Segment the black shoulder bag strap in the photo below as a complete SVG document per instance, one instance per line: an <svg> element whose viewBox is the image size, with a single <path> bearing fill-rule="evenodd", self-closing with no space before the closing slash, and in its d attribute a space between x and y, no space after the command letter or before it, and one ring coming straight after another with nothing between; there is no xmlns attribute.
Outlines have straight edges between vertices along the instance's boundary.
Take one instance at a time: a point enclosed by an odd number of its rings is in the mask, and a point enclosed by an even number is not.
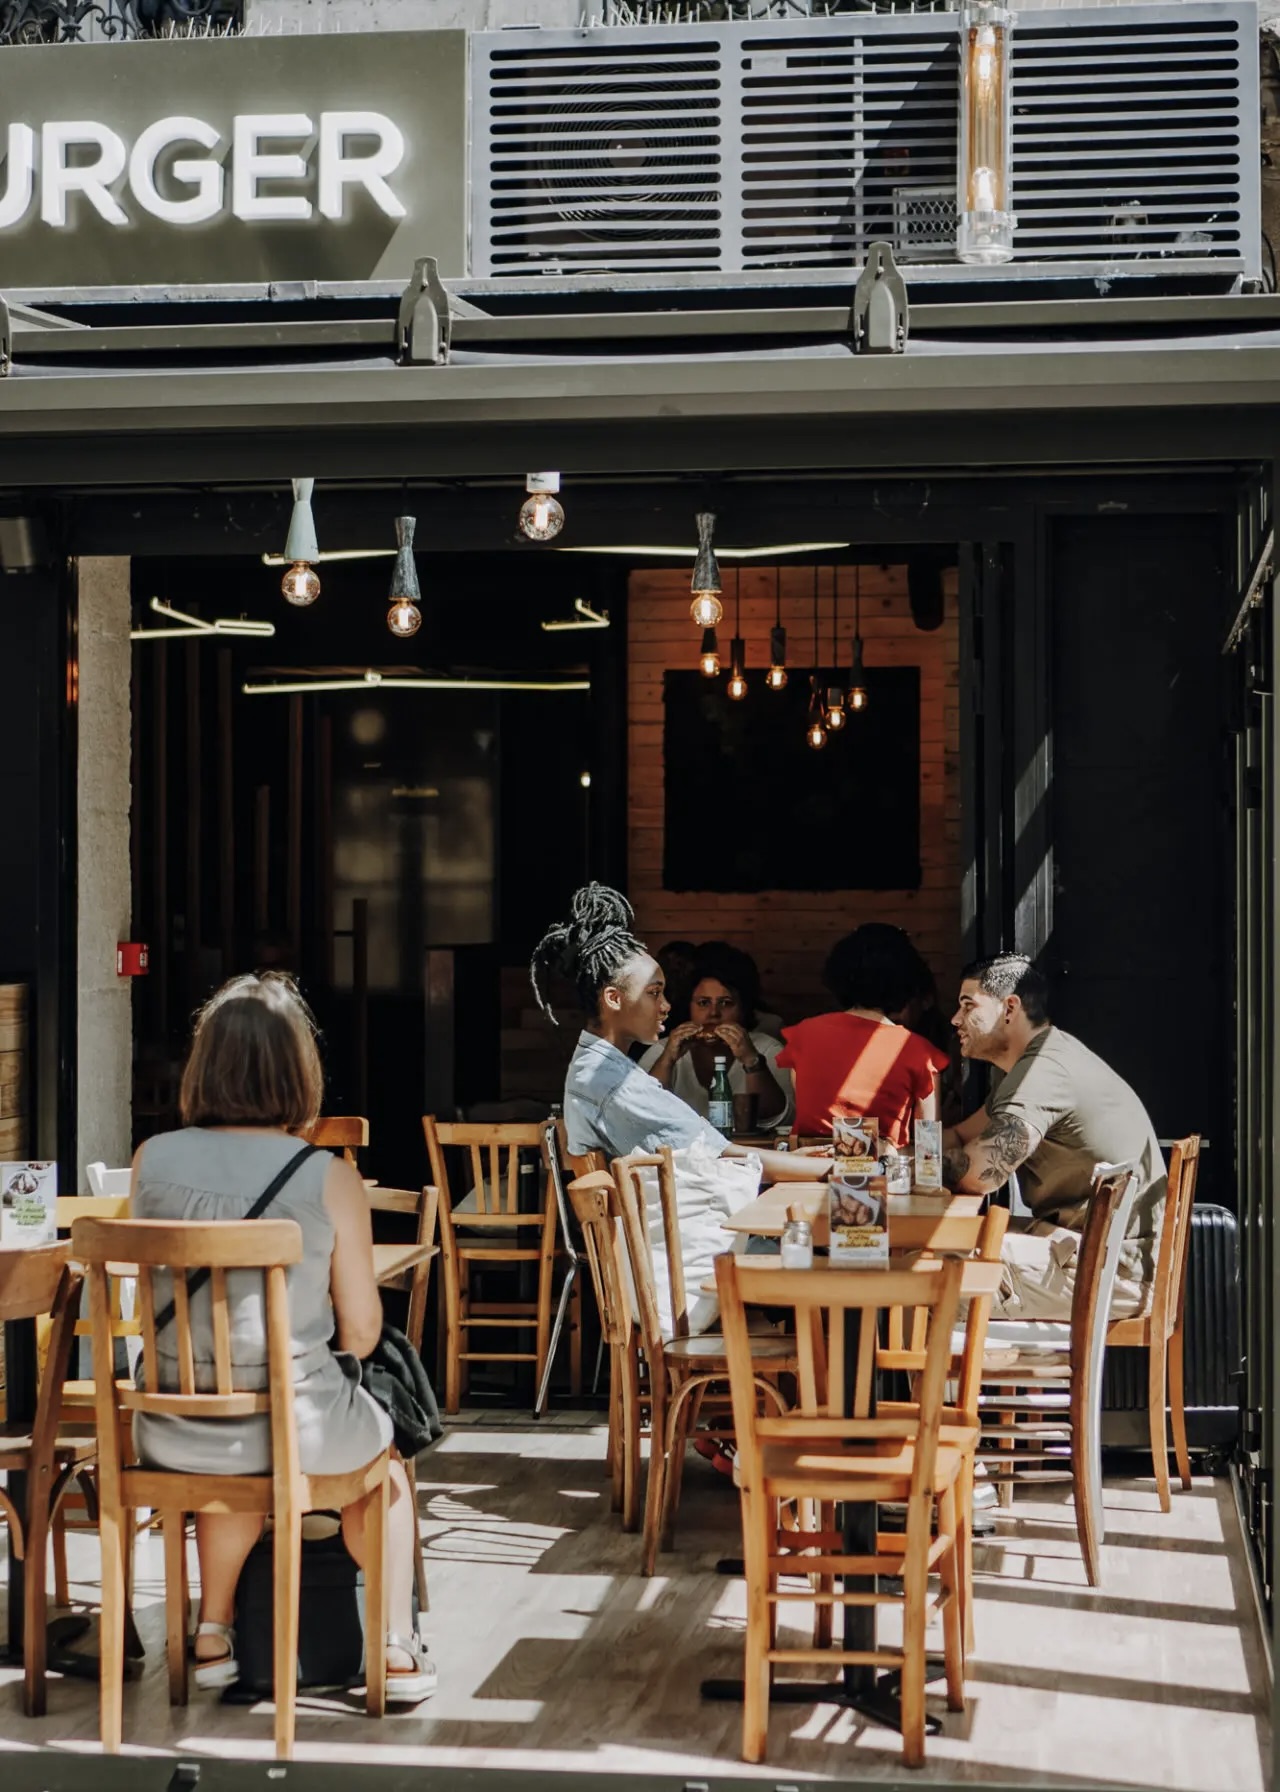
<svg viewBox="0 0 1280 1792"><path fill-rule="evenodd" d="M280 1191L301 1167L303 1163L322 1148L313 1144L306 1144L292 1157L270 1182L245 1216L243 1223L260 1218ZM211 1274L210 1268L200 1268L192 1275L187 1284L188 1301L205 1285ZM157 1336L168 1326L175 1316L176 1302L170 1301L154 1321L154 1331Z"/></svg>

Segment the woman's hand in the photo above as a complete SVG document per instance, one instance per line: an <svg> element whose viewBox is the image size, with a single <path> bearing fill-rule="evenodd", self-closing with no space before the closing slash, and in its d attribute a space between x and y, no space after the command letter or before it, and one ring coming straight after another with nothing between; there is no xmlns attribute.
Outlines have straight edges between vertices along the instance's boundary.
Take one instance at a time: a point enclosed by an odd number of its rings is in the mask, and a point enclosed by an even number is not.
<svg viewBox="0 0 1280 1792"><path fill-rule="evenodd" d="M688 1021L682 1023L671 1031L664 1042L660 1061L664 1060L672 1066L687 1052L693 1039L700 1034L702 1028L696 1023Z"/></svg>
<svg viewBox="0 0 1280 1792"><path fill-rule="evenodd" d="M715 1036L727 1045L736 1059L740 1062L746 1063L759 1058L759 1054L747 1030L741 1026L733 1023L722 1023L715 1028Z"/></svg>

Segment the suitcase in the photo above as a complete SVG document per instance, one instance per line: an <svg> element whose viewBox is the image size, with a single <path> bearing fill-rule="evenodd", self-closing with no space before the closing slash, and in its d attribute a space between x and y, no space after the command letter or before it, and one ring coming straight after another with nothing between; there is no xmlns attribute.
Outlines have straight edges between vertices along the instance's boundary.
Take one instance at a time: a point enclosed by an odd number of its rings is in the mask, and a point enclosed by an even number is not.
<svg viewBox="0 0 1280 1792"><path fill-rule="evenodd" d="M1225 1208L1209 1204L1192 1208L1186 1295L1186 1333L1184 1347L1185 1403L1189 1449L1218 1461L1225 1460L1238 1440L1240 1428L1239 1398L1241 1358L1239 1295L1238 1229L1235 1216ZM1103 1387L1102 1440L1104 1447L1149 1449L1147 1410L1147 1352L1134 1349L1113 1349L1107 1351Z"/></svg>

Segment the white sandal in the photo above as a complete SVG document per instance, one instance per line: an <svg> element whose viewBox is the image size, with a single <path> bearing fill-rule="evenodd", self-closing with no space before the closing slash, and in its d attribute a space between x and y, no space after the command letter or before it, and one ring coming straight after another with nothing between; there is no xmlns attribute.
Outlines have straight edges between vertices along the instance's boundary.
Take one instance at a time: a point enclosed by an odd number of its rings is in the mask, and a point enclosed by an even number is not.
<svg viewBox="0 0 1280 1792"><path fill-rule="evenodd" d="M209 1658L196 1658L194 1677L196 1686L204 1690L220 1690L234 1683L239 1677L239 1669L235 1654L235 1634L232 1627L211 1621L201 1621L197 1626L195 1637L213 1636L222 1640L225 1645L225 1654Z"/></svg>
<svg viewBox="0 0 1280 1792"><path fill-rule="evenodd" d="M386 1698L387 1704L418 1704L435 1693L438 1681L437 1671L425 1648L417 1638L407 1638L391 1632L386 1639L386 1650L399 1650L410 1656L414 1664L412 1668L395 1667L388 1661L385 1670Z"/></svg>

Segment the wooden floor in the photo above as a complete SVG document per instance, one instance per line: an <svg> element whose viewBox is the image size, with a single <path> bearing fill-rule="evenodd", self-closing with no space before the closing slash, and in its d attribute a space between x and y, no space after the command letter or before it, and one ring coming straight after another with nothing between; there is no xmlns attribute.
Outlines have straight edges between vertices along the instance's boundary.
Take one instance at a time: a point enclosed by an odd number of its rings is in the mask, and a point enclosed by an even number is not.
<svg viewBox="0 0 1280 1792"><path fill-rule="evenodd" d="M637 1574L638 1540L623 1535L610 1514L601 1468L603 1438L592 1414L529 1427L486 1414L455 1424L425 1466L421 1505L431 1584L430 1640L442 1683L432 1703L373 1725L354 1697L300 1703L298 1758L528 1769L891 1779L902 1773L897 1738L829 1705L773 1709L769 1768L749 1770L738 1761L739 1710L700 1701L699 1680L740 1669L743 1583L714 1574L716 1557L736 1547L737 1497L700 1459L690 1458L678 1546L652 1581ZM1054 1490L1021 1504L979 1555L977 1645L965 1715L947 1715L916 1783L951 1780L1062 1787L1117 1786L1253 1791L1270 1785L1270 1734L1264 1672L1228 1482L1204 1479L1161 1516L1150 1483L1108 1484L1104 1589L1086 1588L1068 1506ZM156 1752L264 1757L270 1753L270 1708L225 1707L197 1692L185 1712L169 1710L164 1669L161 1559L158 1541L144 1540L139 1561L140 1624L149 1655L143 1682L126 1688L126 1746ZM0 1669L0 1749L97 1749L95 1689L72 1679L51 1681L48 1719L22 1718L16 1672ZM92 1601L97 1547L88 1538L73 1544L73 1594Z"/></svg>

